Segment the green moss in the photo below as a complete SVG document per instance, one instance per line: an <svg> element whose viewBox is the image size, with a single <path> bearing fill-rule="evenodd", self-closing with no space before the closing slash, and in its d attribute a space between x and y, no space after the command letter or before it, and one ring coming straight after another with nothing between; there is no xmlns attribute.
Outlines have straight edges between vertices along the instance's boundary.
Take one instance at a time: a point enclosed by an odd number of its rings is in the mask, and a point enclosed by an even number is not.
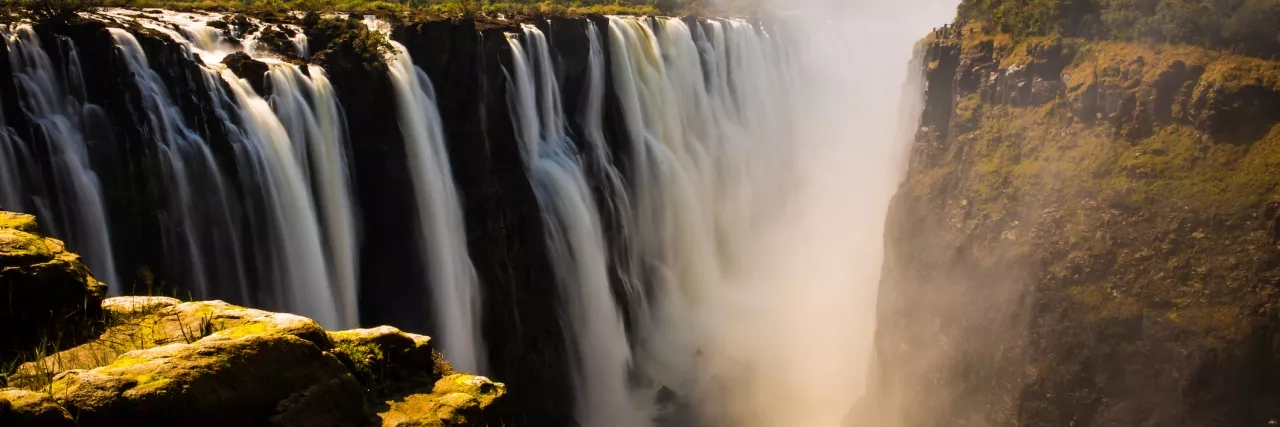
<svg viewBox="0 0 1280 427"><path fill-rule="evenodd" d="M134 388L134 392L147 392L160 389L173 382L173 379L154 373L144 373L133 378L137 383Z"/></svg>
<svg viewBox="0 0 1280 427"><path fill-rule="evenodd" d="M280 332L274 326L266 322L252 322L221 330L216 333L220 336L235 339L255 335L262 335Z"/></svg>
<svg viewBox="0 0 1280 427"><path fill-rule="evenodd" d="M0 229L9 229L21 231L29 233L34 233L38 231L38 226L34 216L25 214L10 212L0 211Z"/></svg>
<svg viewBox="0 0 1280 427"><path fill-rule="evenodd" d="M150 361L152 359L125 356L117 358L114 362L106 366L110 369L123 369L132 366Z"/></svg>

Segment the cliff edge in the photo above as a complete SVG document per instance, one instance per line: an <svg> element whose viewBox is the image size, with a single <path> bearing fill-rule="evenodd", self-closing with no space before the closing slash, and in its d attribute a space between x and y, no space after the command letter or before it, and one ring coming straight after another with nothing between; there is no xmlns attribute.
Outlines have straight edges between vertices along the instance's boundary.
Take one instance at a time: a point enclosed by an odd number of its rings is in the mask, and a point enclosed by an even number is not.
<svg viewBox="0 0 1280 427"><path fill-rule="evenodd" d="M907 177L893 200L886 227L886 256L879 300L875 360L868 397L852 417L881 421L866 425L1097 426L1246 426L1274 424L1280 417L1280 327L1277 309L1280 293L1280 63L1237 49L1120 39L1008 33L987 21L940 29L920 44L918 59L926 86Z"/></svg>

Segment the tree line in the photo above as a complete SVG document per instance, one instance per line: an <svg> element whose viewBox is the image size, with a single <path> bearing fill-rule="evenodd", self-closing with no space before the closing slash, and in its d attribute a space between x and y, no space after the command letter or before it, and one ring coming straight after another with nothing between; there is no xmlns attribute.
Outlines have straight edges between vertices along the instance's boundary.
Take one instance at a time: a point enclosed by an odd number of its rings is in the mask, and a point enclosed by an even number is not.
<svg viewBox="0 0 1280 427"><path fill-rule="evenodd" d="M1002 31L1018 36L1053 35L1138 41L1144 40L1171 43L1200 45L1212 48L1227 49L1264 57L1280 54L1280 0L962 0L956 19L963 21L985 21Z"/></svg>

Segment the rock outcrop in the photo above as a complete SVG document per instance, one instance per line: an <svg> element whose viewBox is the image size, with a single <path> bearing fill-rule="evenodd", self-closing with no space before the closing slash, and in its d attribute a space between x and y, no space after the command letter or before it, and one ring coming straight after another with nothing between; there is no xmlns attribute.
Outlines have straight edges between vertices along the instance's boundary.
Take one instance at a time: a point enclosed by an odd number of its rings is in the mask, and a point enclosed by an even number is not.
<svg viewBox="0 0 1280 427"><path fill-rule="evenodd" d="M1280 177L1280 62L1191 47L1040 37L1015 38L975 25L922 43L926 81L925 107L913 148L909 174L892 203L886 230L886 257L879 301L875 370L861 416L883 416L877 425L1160 426L1263 426L1280 419L1280 337L1280 248L1277 244Z"/></svg>
<svg viewBox="0 0 1280 427"><path fill-rule="evenodd" d="M66 409L61 406L47 394L19 389L0 389L0 424L9 427L73 427L77 424Z"/></svg>
<svg viewBox="0 0 1280 427"><path fill-rule="evenodd" d="M7 426L65 425L92 426L215 426L240 425L305 426L354 426L379 424L375 403L385 398L384 425L484 426L504 418L506 386L483 377L455 374L425 336L407 334L391 327L329 332L308 318L241 307L219 301L185 302L165 297L117 297L100 301L96 323L106 328L86 343L20 365L8 380L13 389L0 390L0 419ZM32 217L0 212L4 227L0 229L0 259L5 261L4 279L13 278L13 284L43 289L47 295L27 292L33 301L49 301L44 307L54 313L84 313L84 301L55 298L71 288L101 296L101 287L58 241L36 236ZM29 326L49 330L71 328L65 324L49 323Z"/></svg>
<svg viewBox="0 0 1280 427"><path fill-rule="evenodd" d="M455 374L441 379L436 383L431 393L412 395L390 403L387 411L379 413L384 427L413 427L428 426L432 427L479 426L492 426L501 421L492 414L501 413L500 409L505 403L506 390L504 384L492 382L483 377Z"/></svg>
<svg viewBox="0 0 1280 427"><path fill-rule="evenodd" d="M94 279L76 254L67 251L62 241L40 235L35 218L29 215L0 211L0 295L4 296L4 303L0 305L0 348L0 360L10 360L32 350L49 347L74 345L93 333L101 315L100 303L105 293L105 285Z"/></svg>

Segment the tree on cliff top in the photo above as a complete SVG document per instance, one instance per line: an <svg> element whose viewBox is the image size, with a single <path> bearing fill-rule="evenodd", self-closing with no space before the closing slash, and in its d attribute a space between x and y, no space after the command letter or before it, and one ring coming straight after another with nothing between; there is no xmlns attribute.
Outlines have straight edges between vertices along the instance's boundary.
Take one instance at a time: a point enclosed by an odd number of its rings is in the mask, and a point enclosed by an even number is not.
<svg viewBox="0 0 1280 427"><path fill-rule="evenodd" d="M1280 53L1280 0L963 0L958 10L957 19L961 21L980 21L989 23L1001 31L1018 36L1032 36L1058 34L1066 36L1128 40L1146 40L1169 43L1200 45L1205 47L1235 50L1266 58Z"/></svg>
<svg viewBox="0 0 1280 427"><path fill-rule="evenodd" d="M64 21L72 18L79 12L91 11L103 5L103 0L0 0L0 23L12 22L24 19L30 19L37 22L52 21Z"/></svg>

